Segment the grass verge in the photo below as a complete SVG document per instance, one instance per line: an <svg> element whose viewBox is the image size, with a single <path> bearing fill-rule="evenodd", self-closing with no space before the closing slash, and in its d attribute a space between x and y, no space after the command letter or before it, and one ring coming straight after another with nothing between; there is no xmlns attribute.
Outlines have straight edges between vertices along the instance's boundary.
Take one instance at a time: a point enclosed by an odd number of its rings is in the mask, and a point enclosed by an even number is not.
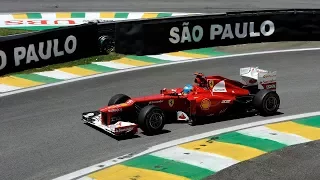
<svg viewBox="0 0 320 180"><path fill-rule="evenodd" d="M16 29L4 28L0 28L0 36L6 36L11 35L20 34L28 32L32 32L32 30Z"/></svg>
<svg viewBox="0 0 320 180"><path fill-rule="evenodd" d="M80 59L63 63L55 64L50 65L38 68L30 69L18 72L16 72L4 75L2 76L8 76L13 74L24 73L32 73L37 72L48 71L64 67L69 67L87 64L89 64L93 62L104 61L109 61L121 58L125 56L120 54L115 53L111 53L107 55L102 55L85 58ZM4 28L0 28L0 36L6 36L10 35L19 34L27 32L32 32L32 30L16 29Z"/></svg>

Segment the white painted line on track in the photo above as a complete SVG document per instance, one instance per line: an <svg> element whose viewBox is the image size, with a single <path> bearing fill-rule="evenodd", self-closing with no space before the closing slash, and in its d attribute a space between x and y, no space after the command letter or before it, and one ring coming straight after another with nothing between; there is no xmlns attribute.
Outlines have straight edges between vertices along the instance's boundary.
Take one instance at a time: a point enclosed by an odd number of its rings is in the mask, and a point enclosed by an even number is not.
<svg viewBox="0 0 320 180"><path fill-rule="evenodd" d="M226 168L239 162L239 161L226 157L217 154L191 150L183 148L178 146L174 146L167 149L166 149L152 153L151 155L180 162L188 164L206 169L216 172Z"/></svg>
<svg viewBox="0 0 320 180"><path fill-rule="evenodd" d="M14 91L15 90L21 89L21 87L17 87L4 84L0 84L0 92Z"/></svg>
<svg viewBox="0 0 320 180"><path fill-rule="evenodd" d="M267 124L281 122L286 121L313 116L320 116L320 111L316 111L318 112L313 112L300 114L296 115L286 116L261 121L245 124L235 126L221 129L208 132L196 135L170 141L165 143L150 147L149 149L137 154L132 155L128 154L94 165L62 176L54 179L55 180L68 180L78 178L86 175L95 171L97 171L133 158L147 154L167 148L193 141L216 135L233 131L237 131L243 129L259 126ZM103 165L103 167L100 166Z"/></svg>
<svg viewBox="0 0 320 180"><path fill-rule="evenodd" d="M36 74L49 77L57 79L64 79L62 80L70 79L74 78L81 77L81 76L65 72L64 72L56 69L51 71L37 72L33 74Z"/></svg>
<svg viewBox="0 0 320 180"><path fill-rule="evenodd" d="M265 51L248 53L236 54L213 57L199 59L195 59L184 61L177 61L169 63L158 64L154 65L144 66L127 69L119 70L111 72L106 73L102 73L94 75L76 78L55 83L41 85L28 88L21 89L19 90L2 93L1 92L0 97L2 97L20 93L36 90L49 87L60 85L83 80L96 78L114 74L124 73L125 72L141 70L156 67L166 66L171 65L201 61L217 59L231 58L244 56L257 55L269 54L276 53L297 52L305 51L309 51L320 50L320 48L305 48L301 49L291 49L283 50Z"/></svg>
<svg viewBox="0 0 320 180"><path fill-rule="evenodd" d="M310 142L311 140L300 136L298 135L286 133L270 129L270 128L263 126L259 126L261 127L256 127L248 129L237 131L239 133L246 135L260 138L265 139L273 140L274 141L288 145L293 145L303 143Z"/></svg>

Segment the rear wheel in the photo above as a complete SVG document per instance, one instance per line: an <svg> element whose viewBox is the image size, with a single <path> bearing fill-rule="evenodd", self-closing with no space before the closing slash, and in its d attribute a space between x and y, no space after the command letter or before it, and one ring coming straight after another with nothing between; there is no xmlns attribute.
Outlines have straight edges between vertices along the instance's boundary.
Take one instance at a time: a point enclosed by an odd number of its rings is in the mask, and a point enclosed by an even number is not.
<svg viewBox="0 0 320 180"><path fill-rule="evenodd" d="M162 110L158 107L153 105L148 105L141 109L141 110L138 116L138 124L141 129L147 134L150 135L159 134L162 130L165 124L165 115Z"/></svg>
<svg viewBox="0 0 320 180"><path fill-rule="evenodd" d="M261 115L267 116L275 114L278 110L280 105L280 99L278 94L274 91L263 89L264 90L260 90L255 96L253 100L253 104L255 108L259 111Z"/></svg>

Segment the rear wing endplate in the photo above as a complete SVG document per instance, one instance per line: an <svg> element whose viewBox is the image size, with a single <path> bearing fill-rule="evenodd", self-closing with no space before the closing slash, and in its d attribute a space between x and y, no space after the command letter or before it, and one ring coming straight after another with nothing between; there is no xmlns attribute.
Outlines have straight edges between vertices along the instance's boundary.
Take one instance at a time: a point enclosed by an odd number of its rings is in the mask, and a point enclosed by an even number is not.
<svg viewBox="0 0 320 180"><path fill-rule="evenodd" d="M277 71L270 71L262 69L260 69L257 67L247 67L243 68L240 68L240 75L244 84L248 86L253 86L258 85L258 89L265 89L276 90L276 79Z"/></svg>

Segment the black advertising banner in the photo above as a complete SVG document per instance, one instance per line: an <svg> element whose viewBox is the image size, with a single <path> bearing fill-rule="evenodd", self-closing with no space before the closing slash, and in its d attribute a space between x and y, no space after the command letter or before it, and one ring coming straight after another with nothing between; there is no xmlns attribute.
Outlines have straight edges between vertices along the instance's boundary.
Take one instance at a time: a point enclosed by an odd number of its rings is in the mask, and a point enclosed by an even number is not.
<svg viewBox="0 0 320 180"><path fill-rule="evenodd" d="M155 54L190 49L239 44L284 41L315 41L320 40L320 10L313 11L293 10L291 11L272 11L236 13L230 13L215 15L206 15L180 18L170 18L159 20L149 21L145 21L141 30L143 33L143 37L138 40L143 39L143 46L140 47L140 54ZM130 49L127 43L125 48ZM137 46L133 48L139 49Z"/></svg>
<svg viewBox="0 0 320 180"><path fill-rule="evenodd" d="M98 54L97 32L97 28L96 24L86 24L84 25L80 25L61 28L37 32L4 37L0 38L0 75L23 70L45 66L51 64L59 63L76 60L77 59Z"/></svg>
<svg viewBox="0 0 320 180"><path fill-rule="evenodd" d="M136 54L140 55L140 53L142 53L144 47L144 43L143 39L145 34L144 33L143 24L149 21L143 20L134 20L132 21L125 21L117 23L116 25L115 48L115 52L123 54Z"/></svg>

